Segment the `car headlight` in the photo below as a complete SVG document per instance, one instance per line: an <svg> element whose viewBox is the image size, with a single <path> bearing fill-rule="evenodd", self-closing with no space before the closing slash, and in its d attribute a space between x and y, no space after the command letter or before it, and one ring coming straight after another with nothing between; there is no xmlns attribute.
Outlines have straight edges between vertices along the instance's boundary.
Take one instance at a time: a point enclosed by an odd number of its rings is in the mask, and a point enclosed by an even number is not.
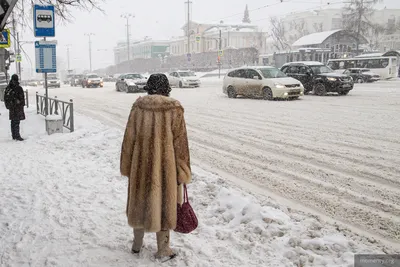
<svg viewBox="0 0 400 267"><path fill-rule="evenodd" d="M129 82L128 85L129 86L135 86L137 85L133 82Z"/></svg>
<svg viewBox="0 0 400 267"><path fill-rule="evenodd" d="M282 89L286 88L286 86L282 84L278 83L276 83L274 84L277 89Z"/></svg>
<svg viewBox="0 0 400 267"><path fill-rule="evenodd" d="M187 82L187 79L182 79L183 82Z"/></svg>
<svg viewBox="0 0 400 267"><path fill-rule="evenodd" d="M91 83L93 81L89 80L88 79L88 83Z"/></svg>
<svg viewBox="0 0 400 267"><path fill-rule="evenodd" d="M326 78L330 81L334 81L332 82L337 81L337 78L330 77Z"/></svg>

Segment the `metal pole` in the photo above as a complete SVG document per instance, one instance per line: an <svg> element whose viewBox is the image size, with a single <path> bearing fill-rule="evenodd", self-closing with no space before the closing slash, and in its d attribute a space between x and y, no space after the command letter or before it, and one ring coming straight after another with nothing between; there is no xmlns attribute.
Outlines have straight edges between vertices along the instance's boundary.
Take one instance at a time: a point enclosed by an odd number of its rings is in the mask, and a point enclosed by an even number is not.
<svg viewBox="0 0 400 267"><path fill-rule="evenodd" d="M70 53L69 46L67 47L67 51L68 65L68 72L70 69Z"/></svg>
<svg viewBox="0 0 400 267"><path fill-rule="evenodd" d="M17 40L16 37L17 36L16 23L14 12L12 14L12 20L14 36L14 50L16 54L17 52L17 46L19 45ZM18 73L18 65L16 61L15 63L16 73Z"/></svg>
<svg viewBox="0 0 400 267"><path fill-rule="evenodd" d="M127 30L127 47L128 57L128 61L130 61L130 44L129 29L129 16L126 17L127 22L127 26L126 24Z"/></svg>
<svg viewBox="0 0 400 267"><path fill-rule="evenodd" d="M91 36L89 33L88 37L89 35L89 54L90 68L90 72L92 72L92 49L91 44L92 46L91 40Z"/></svg>
<svg viewBox="0 0 400 267"><path fill-rule="evenodd" d="M359 21L358 21L357 38L357 48L356 55L359 55L359 48L360 40L359 42L360 37L361 27L361 22L364 9L364 0L361 0L360 4L361 4L359 12L359 18L358 16Z"/></svg>
<svg viewBox="0 0 400 267"><path fill-rule="evenodd" d="M45 82L44 80L45 86L45 116L48 116L49 114L48 96L48 76L46 71L44 74ZM46 37L44 37L44 41L46 41Z"/></svg>
<svg viewBox="0 0 400 267"><path fill-rule="evenodd" d="M219 51L223 50L222 49L222 31L220 28L219 33L219 45L218 58L219 60L218 59L219 72L219 77L218 75L219 79L221 75L221 62L219 54Z"/></svg>
<svg viewBox="0 0 400 267"><path fill-rule="evenodd" d="M21 62L16 62L18 71L17 71L19 78L19 79L22 83L21 67ZM19 37L19 32L17 32L17 54L20 56L21 51Z"/></svg>
<svg viewBox="0 0 400 267"><path fill-rule="evenodd" d="M190 4L193 3L189 0L186 2L184 3L187 3L188 12L187 13L187 43L188 41L187 48L187 54L190 54ZM189 62L189 58L187 55L188 68L188 70L190 65Z"/></svg>

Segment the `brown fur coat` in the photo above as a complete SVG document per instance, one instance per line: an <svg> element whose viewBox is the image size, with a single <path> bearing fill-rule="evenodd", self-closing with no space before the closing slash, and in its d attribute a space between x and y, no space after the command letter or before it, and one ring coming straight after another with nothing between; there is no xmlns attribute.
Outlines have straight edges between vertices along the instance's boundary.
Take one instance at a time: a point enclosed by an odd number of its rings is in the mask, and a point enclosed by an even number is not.
<svg viewBox="0 0 400 267"><path fill-rule="evenodd" d="M139 98L133 105L126 128L121 154L121 162L120 169L123 176L129 177L128 195L126 211L130 227L143 229L147 232L156 232L163 230L175 229L177 218L177 204L181 199L181 189L178 184L189 183L191 179L191 173L189 151L185 120L184 119L184 111L180 103L172 98L158 95L152 95Z"/></svg>

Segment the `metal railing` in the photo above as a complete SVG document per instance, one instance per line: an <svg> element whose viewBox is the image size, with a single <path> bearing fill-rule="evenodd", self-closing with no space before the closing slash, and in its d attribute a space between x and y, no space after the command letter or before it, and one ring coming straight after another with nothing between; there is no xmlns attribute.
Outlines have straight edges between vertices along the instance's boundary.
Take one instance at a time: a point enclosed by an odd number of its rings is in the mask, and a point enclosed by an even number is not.
<svg viewBox="0 0 400 267"><path fill-rule="evenodd" d="M74 107L72 99L68 102L57 99L57 97L53 98L48 98L47 108L49 109L47 113L46 106L46 96L40 95L36 91L36 100L37 114L40 114L44 116L49 115L61 115L63 122L63 126L71 132L75 131L74 130Z"/></svg>
<svg viewBox="0 0 400 267"><path fill-rule="evenodd" d="M29 107L29 97L28 90L25 90L25 105L28 109Z"/></svg>

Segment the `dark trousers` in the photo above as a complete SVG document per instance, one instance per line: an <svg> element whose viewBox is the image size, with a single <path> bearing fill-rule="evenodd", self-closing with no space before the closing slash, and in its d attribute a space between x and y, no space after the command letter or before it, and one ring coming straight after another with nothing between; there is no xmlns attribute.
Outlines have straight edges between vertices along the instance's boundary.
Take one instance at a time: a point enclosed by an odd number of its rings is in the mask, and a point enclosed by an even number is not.
<svg viewBox="0 0 400 267"><path fill-rule="evenodd" d="M20 120L11 120L11 127L12 137L13 139L17 139L17 138L21 137L20 134Z"/></svg>

